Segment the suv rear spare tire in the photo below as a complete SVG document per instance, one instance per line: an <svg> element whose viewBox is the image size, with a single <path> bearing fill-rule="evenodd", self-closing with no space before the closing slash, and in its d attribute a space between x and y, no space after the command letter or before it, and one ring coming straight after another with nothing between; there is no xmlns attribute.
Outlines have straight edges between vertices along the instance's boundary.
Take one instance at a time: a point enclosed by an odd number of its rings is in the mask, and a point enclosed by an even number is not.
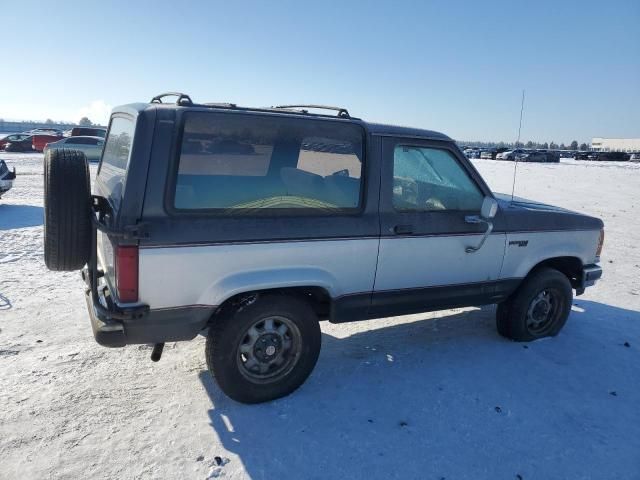
<svg viewBox="0 0 640 480"><path fill-rule="evenodd" d="M80 269L89 261L91 244L91 198L89 169L85 155L79 151L63 149L52 149L47 152L44 162L44 205L45 209L44 220L44 250L45 264L51 271L71 271Z"/></svg>

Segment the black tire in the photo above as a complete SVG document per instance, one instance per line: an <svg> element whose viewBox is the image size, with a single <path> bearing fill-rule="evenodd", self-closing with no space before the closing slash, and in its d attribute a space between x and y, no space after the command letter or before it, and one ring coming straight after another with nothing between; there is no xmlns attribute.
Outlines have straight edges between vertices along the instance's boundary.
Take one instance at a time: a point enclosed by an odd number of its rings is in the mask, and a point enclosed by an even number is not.
<svg viewBox="0 0 640 480"><path fill-rule="evenodd" d="M91 244L91 199L89 167L85 155L79 151L63 149L50 149L45 156L44 165L44 205L45 209L44 222L44 252L45 264L51 271L71 271L80 269L89 261Z"/></svg>
<svg viewBox="0 0 640 480"><path fill-rule="evenodd" d="M499 334L505 337L510 338L509 321L509 302L505 301L497 305L496 314L496 323L497 329Z"/></svg>
<svg viewBox="0 0 640 480"><path fill-rule="evenodd" d="M306 302L298 298L282 295L272 294L258 297L254 302L239 308L215 320L210 328L206 343L205 354L209 370L223 392L231 398L239 402L249 404L265 402L285 396L293 392L305 381L312 371L318 359L321 343L321 333L317 315ZM248 358L242 352L242 348L251 350L250 355L256 368L263 367L269 362L285 354L284 343L287 339L282 336L279 350L274 346L271 355L273 359L267 358L266 348L258 358L260 343L267 339L274 341L273 345L277 345L276 338L269 338L265 324L269 319L286 323L291 333L289 337L289 358L279 365L271 364L267 367L274 372L273 376L267 378L270 372L260 373L250 371ZM251 343L257 330L259 336ZM254 328L254 336L249 332Z"/></svg>
<svg viewBox="0 0 640 480"><path fill-rule="evenodd" d="M557 335L566 323L571 309L573 298L573 291L568 278L557 270L549 268L540 268L531 273L511 297L506 301L498 305L496 313L496 323L499 334L514 341L525 342Z"/></svg>

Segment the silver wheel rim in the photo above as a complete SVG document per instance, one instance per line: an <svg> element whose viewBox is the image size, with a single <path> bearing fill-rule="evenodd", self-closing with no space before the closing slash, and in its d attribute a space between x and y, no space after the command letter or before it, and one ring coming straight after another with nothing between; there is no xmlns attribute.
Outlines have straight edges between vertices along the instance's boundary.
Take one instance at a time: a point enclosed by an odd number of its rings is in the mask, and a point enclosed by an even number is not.
<svg viewBox="0 0 640 480"><path fill-rule="evenodd" d="M532 300L527 311L526 320L526 325L527 329L531 334L538 335L542 335L548 332L552 327L560 310L561 301L558 295L554 290L548 289L544 289L537 294Z"/></svg>
<svg viewBox="0 0 640 480"><path fill-rule="evenodd" d="M298 328L290 319L280 316L269 316L255 322L245 331L238 346L236 358L239 370L246 379L254 383L272 383L281 379L291 372L299 360L301 349L301 336Z"/></svg>

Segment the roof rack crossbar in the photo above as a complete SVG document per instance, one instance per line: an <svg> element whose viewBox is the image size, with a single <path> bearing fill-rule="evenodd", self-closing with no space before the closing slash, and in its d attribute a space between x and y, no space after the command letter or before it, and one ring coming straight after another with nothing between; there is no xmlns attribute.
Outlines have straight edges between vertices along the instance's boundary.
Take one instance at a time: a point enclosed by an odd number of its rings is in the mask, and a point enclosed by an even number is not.
<svg viewBox="0 0 640 480"><path fill-rule="evenodd" d="M174 96L178 97L176 101L176 105L193 105L193 101L191 99L187 94L179 92L166 92L152 98L151 103L163 103L162 100L165 97Z"/></svg>
<svg viewBox="0 0 640 480"><path fill-rule="evenodd" d="M233 103L225 102L208 102L203 104L201 104L208 107L225 108L237 108L237 104Z"/></svg>
<svg viewBox="0 0 640 480"><path fill-rule="evenodd" d="M299 108L304 109L308 108L328 110L337 111L337 117L351 118L349 113L347 109L340 107L322 105L310 104L300 104L298 105L278 105L271 108L278 109L290 109ZM305 110L301 110L305 113L309 113Z"/></svg>
<svg viewBox="0 0 640 480"><path fill-rule="evenodd" d="M346 108L331 106L312 104L279 105L266 108L253 108L239 107L234 103L211 103L197 104L193 102L189 95L181 92L165 92L152 98L150 103L163 104L164 97L177 97L174 105L181 106L191 106L215 108L238 109L254 111L292 110L289 112L304 115L309 114L308 109L313 109L328 110L337 112L337 116L341 118L352 118Z"/></svg>

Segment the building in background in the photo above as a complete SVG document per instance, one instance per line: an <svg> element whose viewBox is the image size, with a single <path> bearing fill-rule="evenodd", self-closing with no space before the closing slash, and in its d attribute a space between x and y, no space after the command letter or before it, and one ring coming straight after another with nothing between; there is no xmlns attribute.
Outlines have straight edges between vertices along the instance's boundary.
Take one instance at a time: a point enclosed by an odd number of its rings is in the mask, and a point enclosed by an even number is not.
<svg viewBox="0 0 640 480"><path fill-rule="evenodd" d="M631 139L615 138L604 138L596 137L592 139L591 146L591 150L604 152L611 151L636 152L640 152L640 138Z"/></svg>

